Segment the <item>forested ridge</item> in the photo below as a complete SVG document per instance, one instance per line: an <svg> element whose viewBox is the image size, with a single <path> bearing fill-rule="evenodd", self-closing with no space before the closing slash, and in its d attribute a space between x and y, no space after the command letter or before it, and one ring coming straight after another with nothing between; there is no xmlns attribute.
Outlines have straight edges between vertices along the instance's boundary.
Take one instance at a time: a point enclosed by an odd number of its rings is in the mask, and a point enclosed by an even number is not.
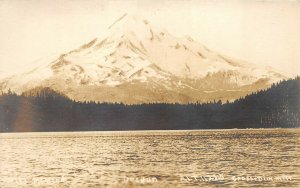
<svg viewBox="0 0 300 188"><path fill-rule="evenodd" d="M93 131L116 130L145 130L212 129L247 128L271 128L282 127L287 128L300 127L300 77L294 79L286 80L274 84L268 89L259 91L230 103L229 102L222 104L222 101L213 101L208 103L176 104L159 103L131 105L112 103L82 102L77 102L70 99L64 95L49 88L44 88L27 92L19 96L11 91L4 93L0 96L0 132L7 132L46 131Z"/></svg>

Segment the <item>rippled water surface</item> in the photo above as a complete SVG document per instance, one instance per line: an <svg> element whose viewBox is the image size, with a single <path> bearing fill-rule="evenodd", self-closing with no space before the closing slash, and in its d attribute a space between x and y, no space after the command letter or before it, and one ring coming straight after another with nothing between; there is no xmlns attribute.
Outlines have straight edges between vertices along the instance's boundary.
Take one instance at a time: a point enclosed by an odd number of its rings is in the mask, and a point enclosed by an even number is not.
<svg viewBox="0 0 300 188"><path fill-rule="evenodd" d="M271 130L236 130L182 131L162 131L104 132L45 133L24 133L0 134L0 187L225 187L300 187L300 129L273 129Z"/></svg>

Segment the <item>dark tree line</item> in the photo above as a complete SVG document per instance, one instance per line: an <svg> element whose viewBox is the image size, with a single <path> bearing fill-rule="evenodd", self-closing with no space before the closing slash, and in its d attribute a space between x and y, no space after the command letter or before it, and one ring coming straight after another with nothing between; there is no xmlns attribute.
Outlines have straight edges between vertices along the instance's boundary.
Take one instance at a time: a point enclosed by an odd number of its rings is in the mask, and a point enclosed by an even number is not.
<svg viewBox="0 0 300 188"><path fill-rule="evenodd" d="M230 103L221 104L221 101L205 103L181 104L150 104L132 105L105 103L87 102L75 102L64 95L49 88L44 88L37 91L28 92L19 96L10 91L0 96L0 132L46 131L88 131L121 130L140 130L195 129L218 129L241 128L268 128L283 127L287 128L300 127L300 80L298 76L297 78L284 81L273 85L268 89L259 91Z"/></svg>

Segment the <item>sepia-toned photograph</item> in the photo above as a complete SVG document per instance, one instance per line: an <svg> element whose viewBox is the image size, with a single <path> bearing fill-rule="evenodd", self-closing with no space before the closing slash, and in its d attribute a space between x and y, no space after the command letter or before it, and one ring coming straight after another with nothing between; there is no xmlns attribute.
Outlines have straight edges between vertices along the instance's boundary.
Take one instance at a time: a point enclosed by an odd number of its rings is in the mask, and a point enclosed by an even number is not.
<svg viewBox="0 0 300 188"><path fill-rule="evenodd" d="M0 188L129 188L142 187L149 188L222 187L263 187L300 188L300 0L78 0L0 0Z"/></svg>

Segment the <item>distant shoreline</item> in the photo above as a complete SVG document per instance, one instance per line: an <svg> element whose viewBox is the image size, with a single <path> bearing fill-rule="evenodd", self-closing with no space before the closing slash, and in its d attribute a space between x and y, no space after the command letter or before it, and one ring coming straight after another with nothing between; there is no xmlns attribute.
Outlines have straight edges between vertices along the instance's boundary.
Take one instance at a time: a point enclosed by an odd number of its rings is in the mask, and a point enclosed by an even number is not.
<svg viewBox="0 0 300 188"><path fill-rule="evenodd" d="M36 137L36 136L45 137L52 136L57 137L62 136L64 137L70 135L83 136L81 137L88 136L86 137L99 136L124 136L135 135L135 136L139 134L142 135L149 135L153 134L157 136L162 135L176 135L175 133L183 133L210 132L227 132L232 131L230 132L239 131L270 131L275 130L291 132L299 132L300 134L300 128L246 128L244 129L241 128L237 129L202 129L180 130L133 130L111 131L68 131L46 132L1 132L0 135L0 139L3 138L8 138L12 136L16 136L25 137L31 136ZM191 136L194 134L181 134L184 135ZM163 134L165 133L173 133L175 134Z"/></svg>

